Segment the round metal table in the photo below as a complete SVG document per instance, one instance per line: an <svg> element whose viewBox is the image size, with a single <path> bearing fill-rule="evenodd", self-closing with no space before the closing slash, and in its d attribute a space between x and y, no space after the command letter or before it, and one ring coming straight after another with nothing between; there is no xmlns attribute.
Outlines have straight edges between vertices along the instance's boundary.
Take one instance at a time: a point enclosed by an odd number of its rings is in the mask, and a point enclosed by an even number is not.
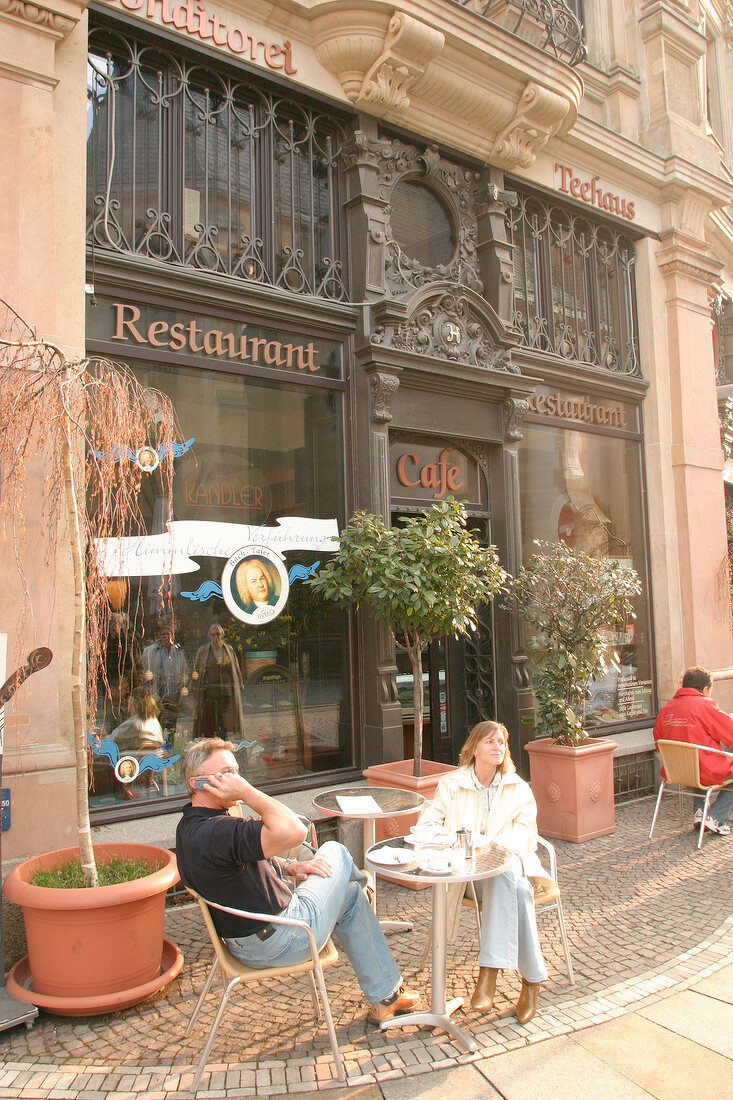
<svg viewBox="0 0 733 1100"><path fill-rule="evenodd" d="M320 811L337 816L350 819L362 819L364 823L364 853L375 844L376 820L410 814L420 811L427 800L418 793L395 788L353 786L332 789L315 796L312 804ZM358 810L343 809L339 803L338 798L362 798L371 796L379 808L373 812ZM413 929L412 921L379 921L385 931L404 931ZM373 907L377 912L377 876L375 872ZM391 867L388 875L393 878Z"/></svg>
<svg viewBox="0 0 733 1100"><path fill-rule="evenodd" d="M455 867L446 873L425 872L418 867L410 870L400 866L389 866L389 874L397 881L408 883L418 881L432 884L432 938L431 1007L429 1012L416 1012L394 1017L382 1023L381 1028L409 1026L441 1027L469 1052L476 1052L477 1045L474 1039L454 1024L449 1016L463 1005L463 998L455 998L446 1003L447 887L452 884L481 881L504 873L510 867L512 856L508 849L493 842L487 846L478 850L469 865L457 851ZM386 846L410 848L402 838L379 841L366 852L366 865L372 869L384 869L384 865L370 859L372 853Z"/></svg>

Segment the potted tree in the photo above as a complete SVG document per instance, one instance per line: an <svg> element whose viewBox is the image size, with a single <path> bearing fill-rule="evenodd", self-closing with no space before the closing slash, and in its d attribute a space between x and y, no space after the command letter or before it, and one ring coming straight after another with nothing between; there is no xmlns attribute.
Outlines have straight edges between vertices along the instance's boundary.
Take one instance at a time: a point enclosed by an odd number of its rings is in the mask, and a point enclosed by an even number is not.
<svg viewBox="0 0 733 1100"><path fill-rule="evenodd" d="M64 1015L95 1014L135 1004L178 974L184 961L178 948L163 939L164 894L178 879L175 857L164 849L138 844L101 845L93 852L89 815L88 725L95 727L98 679L103 678L111 613L127 591L126 584L110 587L101 567L98 540L144 532L139 496L143 478L155 469L158 495L171 502L174 444L179 435L175 413L168 399L143 387L128 368L103 360L69 361L58 347L40 338L4 303L0 303L0 511L7 542L20 562L25 545L24 509L31 470L43 466L39 498L32 502L42 510L49 562L66 541L72 564L74 606L71 657L71 694L76 771L78 848L59 850L23 862L9 872L4 894L23 908L29 955L12 969L7 986L17 997ZM33 884L37 872L49 872L76 861L84 884L67 889ZM20 569L19 644L29 621L30 594L24 571ZM110 861L122 861L122 877L142 876L112 885L101 885L96 861L106 873Z"/></svg>
<svg viewBox="0 0 733 1100"><path fill-rule="evenodd" d="M407 519L401 527L387 528L381 517L364 511L356 513L341 533L338 552L316 575L305 582L342 607L365 607L374 620L386 628L395 644L408 652L413 678L414 736L414 760L374 765L364 773L372 785L403 785L431 796L445 765L422 760L423 718L423 652L430 641L446 635L463 636L476 629L477 607L493 599L506 577L499 564L495 546L482 547L467 528L467 514L462 504L450 499L435 504L423 514Z"/></svg>
<svg viewBox="0 0 733 1100"><path fill-rule="evenodd" d="M629 619L634 617L633 597L641 593L641 584L636 571L609 557L593 557L562 542L537 542L538 550L508 585L508 609L521 616L533 632L527 649L533 659L532 681L536 702L536 731L538 738L525 746L530 756L531 784L538 808L538 828L543 835L577 842L610 833L615 829L613 791L613 741L588 738L584 724L586 694L591 681L614 661L614 634L620 628L625 632Z"/></svg>

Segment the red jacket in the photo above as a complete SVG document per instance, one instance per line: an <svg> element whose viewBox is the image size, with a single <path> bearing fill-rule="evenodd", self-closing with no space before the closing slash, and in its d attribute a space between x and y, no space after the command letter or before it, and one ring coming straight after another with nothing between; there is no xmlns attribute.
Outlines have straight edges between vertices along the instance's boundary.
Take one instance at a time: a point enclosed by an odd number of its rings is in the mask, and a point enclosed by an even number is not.
<svg viewBox="0 0 733 1100"><path fill-rule="evenodd" d="M694 688L681 688L659 712L653 732L655 741L661 739L695 743L717 749L733 746L733 718L721 710L717 703ZM700 778L703 785L711 785L720 783L733 773L733 760L707 753L700 753Z"/></svg>

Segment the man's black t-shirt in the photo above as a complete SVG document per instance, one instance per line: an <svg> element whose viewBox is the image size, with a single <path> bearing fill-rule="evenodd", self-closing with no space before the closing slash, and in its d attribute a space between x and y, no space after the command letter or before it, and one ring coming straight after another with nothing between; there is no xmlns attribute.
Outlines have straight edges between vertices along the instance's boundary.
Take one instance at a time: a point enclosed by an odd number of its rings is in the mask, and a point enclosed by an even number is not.
<svg viewBox="0 0 733 1100"><path fill-rule="evenodd" d="M276 915L286 908L292 896L292 888L281 876L273 862L264 858L260 838L263 825L261 821L229 816L226 811L192 806L185 806L176 833L176 855L181 879L208 900L235 908ZM246 936L264 927L264 923L245 920L212 908L211 913L215 926L221 937Z"/></svg>

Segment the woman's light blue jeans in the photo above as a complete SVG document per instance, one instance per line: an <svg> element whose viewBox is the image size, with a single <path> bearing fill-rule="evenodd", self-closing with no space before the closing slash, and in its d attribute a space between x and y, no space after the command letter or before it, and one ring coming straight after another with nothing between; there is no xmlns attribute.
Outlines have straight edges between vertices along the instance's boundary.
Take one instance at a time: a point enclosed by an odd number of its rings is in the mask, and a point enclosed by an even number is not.
<svg viewBox="0 0 733 1100"><path fill-rule="evenodd" d="M504 874L484 880L482 898L482 925L479 955L479 966L500 969L517 969L527 982L540 983L548 978L538 938L532 883L524 876L520 859L515 856L509 869Z"/></svg>
<svg viewBox="0 0 733 1100"><path fill-rule="evenodd" d="M326 878L312 874L296 888L290 903L283 915L304 921L312 929L320 952L333 931L347 955L366 999L373 1004L388 998L400 985L401 977L378 920L362 888L367 882L366 875L356 867L350 854L344 846L335 842L325 842L316 854L329 862L333 872L332 877ZM233 955L252 968L264 968L301 962L310 956L307 933L301 929L280 925L267 940L261 941L256 935L225 939L226 943Z"/></svg>

